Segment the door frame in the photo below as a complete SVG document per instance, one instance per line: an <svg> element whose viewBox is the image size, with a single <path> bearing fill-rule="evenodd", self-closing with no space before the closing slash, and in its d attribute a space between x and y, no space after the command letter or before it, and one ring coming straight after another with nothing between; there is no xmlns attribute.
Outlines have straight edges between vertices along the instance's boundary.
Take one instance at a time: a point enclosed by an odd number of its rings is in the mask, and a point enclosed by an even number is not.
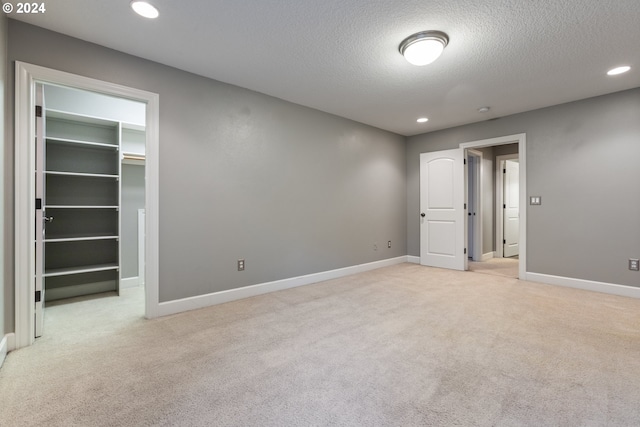
<svg viewBox="0 0 640 427"><path fill-rule="evenodd" d="M504 203L504 182L501 163L506 160L520 159L518 154L508 154L506 155L501 155L496 157L496 205L496 222L495 226L496 232L496 257L501 258L504 256L504 245L498 243L504 241L504 212L502 207ZM520 209L522 212L522 207Z"/></svg>
<svg viewBox="0 0 640 427"><path fill-rule="evenodd" d="M482 198L483 152L468 148L465 153L465 158L474 157L474 165L473 172L474 176L473 201L474 207L469 202L469 197L468 178L469 169L467 166L467 175L465 178L465 196L468 208L467 213L472 211L477 214L472 216L473 228L473 248L471 248L472 256L472 261L481 261L483 254L482 210L483 207ZM466 235L468 246L468 231Z"/></svg>
<svg viewBox="0 0 640 427"><path fill-rule="evenodd" d="M518 143L518 153L517 157L520 163L519 174L519 202L521 207L520 211L519 234L520 255L519 256L519 279L526 280L526 265L527 261L526 252L527 247L526 242L527 209L526 198L526 133L517 134L487 139L461 143L460 148L464 149L466 154L467 149L478 148ZM465 226L464 235L467 242L467 227ZM496 249L499 248L496 241ZM465 270L469 267L465 265Z"/></svg>
<svg viewBox="0 0 640 427"><path fill-rule="evenodd" d="M35 196L35 145L28 141L35 141L35 83L57 84L133 100L146 104L146 142L145 189L146 227L145 280L145 318L153 318L159 315L159 129L159 95L154 93L22 62L16 60L15 69L15 184L15 233L14 238L15 260L15 349L31 345L35 339L35 306L34 302L35 288L33 277L35 266L35 232L34 228Z"/></svg>

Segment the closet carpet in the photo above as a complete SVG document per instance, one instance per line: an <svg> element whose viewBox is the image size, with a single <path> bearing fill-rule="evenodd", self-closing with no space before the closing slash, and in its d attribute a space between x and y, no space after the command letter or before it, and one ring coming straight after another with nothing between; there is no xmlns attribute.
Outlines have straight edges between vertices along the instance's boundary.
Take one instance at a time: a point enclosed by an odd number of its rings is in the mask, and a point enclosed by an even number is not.
<svg viewBox="0 0 640 427"><path fill-rule="evenodd" d="M640 420L640 300L520 281L512 278L403 264L149 321L141 319L142 297L140 290L127 290L120 296L49 307L46 312L46 331L36 344L10 353L0 371L0 426L401 426L633 426Z"/></svg>

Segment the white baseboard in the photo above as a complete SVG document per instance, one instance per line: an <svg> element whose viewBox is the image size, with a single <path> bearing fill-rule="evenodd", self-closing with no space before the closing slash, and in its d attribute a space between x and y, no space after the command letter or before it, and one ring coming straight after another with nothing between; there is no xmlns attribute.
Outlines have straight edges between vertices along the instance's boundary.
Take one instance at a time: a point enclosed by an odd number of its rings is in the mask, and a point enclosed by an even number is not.
<svg viewBox="0 0 640 427"><path fill-rule="evenodd" d="M416 264L420 264L420 257L418 256L409 256L408 254L407 258L407 262Z"/></svg>
<svg viewBox="0 0 640 427"><path fill-rule="evenodd" d="M568 287L616 295L635 298L640 298L640 287L636 287L602 282L592 281L574 278L527 272L526 275L526 280L548 284Z"/></svg>
<svg viewBox="0 0 640 427"><path fill-rule="evenodd" d="M141 285L140 280L138 276L134 277L126 278L121 278L120 285L120 289L122 289L133 288Z"/></svg>
<svg viewBox="0 0 640 427"><path fill-rule="evenodd" d="M486 261L495 257L496 257L496 252L490 252L483 254L481 257L481 261Z"/></svg>
<svg viewBox="0 0 640 427"><path fill-rule="evenodd" d="M0 342L0 368L1 368L3 364L7 354L8 350L7 338L5 335Z"/></svg>
<svg viewBox="0 0 640 427"><path fill-rule="evenodd" d="M393 258L322 272L254 285L177 300L159 303L157 315L162 316L178 313L247 298L264 294L310 284L343 277L354 274L402 263L407 262L407 256Z"/></svg>
<svg viewBox="0 0 640 427"><path fill-rule="evenodd" d="M1 368L8 352L15 349L15 333L9 333L4 336L0 342L0 366Z"/></svg>

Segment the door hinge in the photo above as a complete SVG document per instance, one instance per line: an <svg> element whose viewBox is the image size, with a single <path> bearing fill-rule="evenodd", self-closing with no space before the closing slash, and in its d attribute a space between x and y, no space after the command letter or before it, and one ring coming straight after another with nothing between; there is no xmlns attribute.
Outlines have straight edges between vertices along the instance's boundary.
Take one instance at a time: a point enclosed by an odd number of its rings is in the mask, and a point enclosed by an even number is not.
<svg viewBox="0 0 640 427"><path fill-rule="evenodd" d="M506 173L506 169L507 168L503 169L503 173Z"/></svg>
<svg viewBox="0 0 640 427"><path fill-rule="evenodd" d="M506 204L503 204L503 209L506 209Z"/></svg>
<svg viewBox="0 0 640 427"><path fill-rule="evenodd" d="M465 202L464 204L464 208L466 211L467 207L467 205Z"/></svg>
<svg viewBox="0 0 640 427"><path fill-rule="evenodd" d="M38 117L42 117L42 106L38 106L38 104L35 108L35 116Z"/></svg>
<svg viewBox="0 0 640 427"><path fill-rule="evenodd" d="M42 199L40 198L36 198L35 201L35 209L37 210L41 210L42 208Z"/></svg>
<svg viewBox="0 0 640 427"><path fill-rule="evenodd" d="M467 164L466 159L463 159L463 164L467 165L465 164Z"/></svg>
<svg viewBox="0 0 640 427"><path fill-rule="evenodd" d="M467 248L464 248L464 254L467 254Z"/></svg>
<svg viewBox="0 0 640 427"><path fill-rule="evenodd" d="M36 303L41 302L41 291L39 290L35 292L35 301Z"/></svg>
<svg viewBox="0 0 640 427"><path fill-rule="evenodd" d="M503 244L506 244L506 240L503 240Z"/></svg>

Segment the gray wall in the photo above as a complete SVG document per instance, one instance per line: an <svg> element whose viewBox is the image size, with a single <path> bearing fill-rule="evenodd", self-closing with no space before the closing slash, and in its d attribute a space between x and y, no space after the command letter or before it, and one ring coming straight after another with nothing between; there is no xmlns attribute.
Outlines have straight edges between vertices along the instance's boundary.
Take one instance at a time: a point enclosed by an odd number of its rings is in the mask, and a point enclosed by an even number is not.
<svg viewBox="0 0 640 427"><path fill-rule="evenodd" d="M14 330L4 327L13 323L5 322L5 301L11 301L9 298L13 291L8 289L10 283L5 273L5 255L8 251L7 246L11 244L9 240L5 238L5 228L9 227L5 220L4 212L6 208L11 203L6 202L8 194L5 191L5 186L9 179L6 179L4 163L13 157L5 155L10 139L7 135L5 123L7 122L8 111L5 107L5 100L8 95L7 68L8 70L7 51L7 19L6 14L0 13L0 139L2 142L0 145L0 225L0 266L0 280L2 284L0 287L0 341L3 337L5 332ZM11 315L12 309L6 310L6 317Z"/></svg>
<svg viewBox="0 0 640 427"><path fill-rule="evenodd" d="M527 271L640 287L640 273L627 270L627 258L640 256L640 200L636 187L640 180L640 168L637 164L640 151L640 88L626 91L510 116L494 121L487 121L407 138L407 248L410 255L419 256L419 153L458 147L460 143L520 133L527 134L527 195L540 195L543 202L541 206L527 206Z"/></svg>
<svg viewBox="0 0 640 427"><path fill-rule="evenodd" d="M506 144L493 147L493 151L494 161L497 156L507 155L512 154L518 154L518 145L519 144L516 143L512 144Z"/></svg>
<svg viewBox="0 0 640 427"><path fill-rule="evenodd" d="M122 278L138 277L138 209L145 209L145 169L143 165L138 165L122 164L121 197L121 258L122 262L121 269L121 274Z"/></svg>
<svg viewBox="0 0 640 427"><path fill-rule="evenodd" d="M406 255L406 162L404 137L251 91L201 77L19 22L9 20L9 54L11 60L18 60L154 92L160 94L160 300L166 301ZM246 272L236 272L237 258L246 258ZM392 240L392 249L385 247L388 240ZM13 304L6 305L13 316ZM12 174L12 164L5 162ZM6 212L14 208L10 203Z"/></svg>

